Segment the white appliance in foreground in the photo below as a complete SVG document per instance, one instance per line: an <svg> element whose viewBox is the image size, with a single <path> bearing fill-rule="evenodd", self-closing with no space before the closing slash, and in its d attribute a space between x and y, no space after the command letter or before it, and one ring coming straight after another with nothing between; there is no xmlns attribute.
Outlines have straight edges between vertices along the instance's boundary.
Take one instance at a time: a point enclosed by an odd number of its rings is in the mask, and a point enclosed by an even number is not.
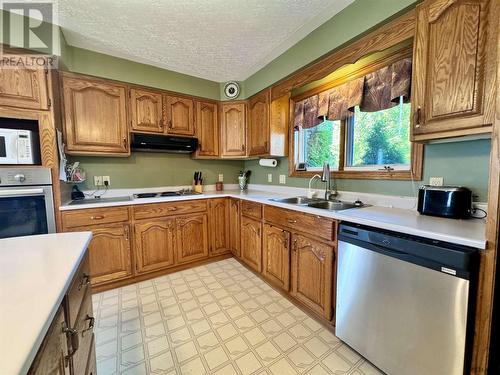
<svg viewBox="0 0 500 375"><path fill-rule="evenodd" d="M470 284L471 275L476 263L477 250L470 248L383 231L358 225L342 224L339 229L336 310L336 335L371 362L389 375L463 375L464 371Z"/></svg>

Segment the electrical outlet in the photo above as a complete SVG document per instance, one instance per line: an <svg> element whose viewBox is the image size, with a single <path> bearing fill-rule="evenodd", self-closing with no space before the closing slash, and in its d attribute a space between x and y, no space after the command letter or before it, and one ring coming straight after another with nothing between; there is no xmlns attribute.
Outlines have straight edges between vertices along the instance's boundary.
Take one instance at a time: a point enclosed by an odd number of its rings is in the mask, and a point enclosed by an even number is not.
<svg viewBox="0 0 500 375"><path fill-rule="evenodd" d="M219 174L218 176L218 180L219 182L223 182L223 174Z"/></svg>
<svg viewBox="0 0 500 375"><path fill-rule="evenodd" d="M273 176L270 172L267 176L267 181L270 183L272 183L273 180Z"/></svg>
<svg viewBox="0 0 500 375"><path fill-rule="evenodd" d="M102 186L103 184L103 180L102 176L94 176L94 186Z"/></svg>
<svg viewBox="0 0 500 375"><path fill-rule="evenodd" d="M286 184L286 175L279 175L279 183L282 184Z"/></svg>
<svg viewBox="0 0 500 375"><path fill-rule="evenodd" d="M433 186L443 186L443 177L430 177L429 182L430 185Z"/></svg>
<svg viewBox="0 0 500 375"><path fill-rule="evenodd" d="M106 185L107 182L107 186L110 186L111 184L110 180L110 176L104 176L102 177L103 185Z"/></svg>

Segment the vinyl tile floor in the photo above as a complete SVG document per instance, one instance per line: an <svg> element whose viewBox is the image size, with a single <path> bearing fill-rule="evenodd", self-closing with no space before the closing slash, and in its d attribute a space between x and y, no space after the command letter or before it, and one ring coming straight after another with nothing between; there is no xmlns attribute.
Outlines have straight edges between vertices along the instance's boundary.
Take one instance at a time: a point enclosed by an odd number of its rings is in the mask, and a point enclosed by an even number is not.
<svg viewBox="0 0 500 375"><path fill-rule="evenodd" d="M96 321L97 375L121 374L125 375L160 374L238 374L242 375L259 374L291 375L296 374L324 374L377 375L382 373L331 333L234 259L228 259L93 295L93 305Z"/></svg>

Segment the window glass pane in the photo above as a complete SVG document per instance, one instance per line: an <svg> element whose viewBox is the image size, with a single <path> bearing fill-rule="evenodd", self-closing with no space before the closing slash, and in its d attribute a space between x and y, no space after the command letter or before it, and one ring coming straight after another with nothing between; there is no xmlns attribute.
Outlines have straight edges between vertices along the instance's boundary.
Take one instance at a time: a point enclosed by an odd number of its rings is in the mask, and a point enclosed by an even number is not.
<svg viewBox="0 0 500 375"><path fill-rule="evenodd" d="M411 161L411 145L409 139L410 113L411 104L400 101L399 105L393 107L388 109L375 112L362 112L356 106L354 116L349 120L350 128L348 133L347 162L347 166L356 167L363 167L377 165L410 165Z"/></svg>
<svg viewBox="0 0 500 375"><path fill-rule="evenodd" d="M304 129L299 133L303 133L302 139L298 143L303 146L303 161L307 163L307 169L321 168L325 162L329 162L331 169L338 169L339 163L340 135L340 121L325 121L314 128Z"/></svg>

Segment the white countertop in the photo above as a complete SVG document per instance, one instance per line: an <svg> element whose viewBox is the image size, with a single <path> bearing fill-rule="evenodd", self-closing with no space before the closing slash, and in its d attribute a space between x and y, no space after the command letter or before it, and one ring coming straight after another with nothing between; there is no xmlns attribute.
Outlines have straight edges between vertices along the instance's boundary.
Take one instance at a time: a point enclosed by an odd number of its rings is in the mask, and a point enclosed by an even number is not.
<svg viewBox="0 0 500 375"><path fill-rule="evenodd" d="M420 215L417 211L408 209L374 206L337 211L331 211L308 207L276 202L270 199L301 195L251 190L242 193L238 190L228 190L223 192L208 192L201 195L177 197L168 197L133 199L128 201L72 205L64 205L59 208L64 211L69 210L116 206L122 206L199 199L204 199L220 197L231 197L243 199L288 209L355 223L403 233L452 243L482 249L486 248L485 230L486 226L485 220L478 219L460 220L442 218Z"/></svg>
<svg viewBox="0 0 500 375"><path fill-rule="evenodd" d="M73 277L82 259L92 236L91 232L74 232L0 239L0 351L2 360L0 360L0 374L5 375L26 374L52 322Z"/></svg>

